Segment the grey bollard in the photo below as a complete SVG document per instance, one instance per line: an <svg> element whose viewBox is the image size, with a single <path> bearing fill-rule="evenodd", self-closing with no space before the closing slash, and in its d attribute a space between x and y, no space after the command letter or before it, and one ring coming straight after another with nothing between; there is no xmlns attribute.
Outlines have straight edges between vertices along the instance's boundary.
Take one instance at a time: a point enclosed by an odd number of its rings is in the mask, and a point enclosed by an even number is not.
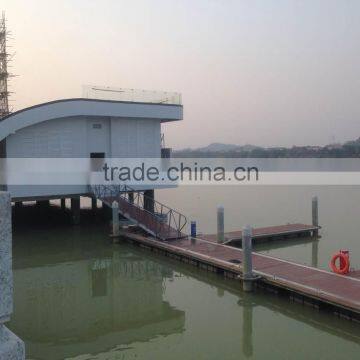
<svg viewBox="0 0 360 360"><path fill-rule="evenodd" d="M218 206L217 209L217 242L219 243L223 243L224 241L224 207L222 206Z"/></svg>
<svg viewBox="0 0 360 360"><path fill-rule="evenodd" d="M314 267L318 267L318 239L317 239L312 242L312 257L311 266Z"/></svg>
<svg viewBox="0 0 360 360"><path fill-rule="evenodd" d="M119 213L119 206L117 201L113 201L112 206L112 220L113 236L119 236L120 232L120 228Z"/></svg>
<svg viewBox="0 0 360 360"><path fill-rule="evenodd" d="M247 292L252 291L253 275L252 270L252 228L248 225L242 229L242 239L243 261L243 290Z"/></svg>
<svg viewBox="0 0 360 360"><path fill-rule="evenodd" d="M314 196L312 199L312 225L317 227L319 223L318 222L318 200L317 196ZM318 230L315 230L313 233L314 236L318 236Z"/></svg>

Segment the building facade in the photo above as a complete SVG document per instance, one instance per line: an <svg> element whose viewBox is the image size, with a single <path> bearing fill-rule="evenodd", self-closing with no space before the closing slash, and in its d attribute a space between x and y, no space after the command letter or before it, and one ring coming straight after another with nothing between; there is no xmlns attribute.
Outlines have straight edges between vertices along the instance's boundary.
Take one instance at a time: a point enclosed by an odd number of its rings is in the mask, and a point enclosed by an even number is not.
<svg viewBox="0 0 360 360"><path fill-rule="evenodd" d="M161 127L163 123L181 120L183 116L182 104L108 100L79 98L59 100L38 105L21 110L11 114L0 121L0 158L108 158L161 158ZM48 185L38 186L16 185L5 183L3 189L11 193L13 201L60 198L71 197L77 195L86 195L88 191L88 185ZM145 190L152 187L148 186Z"/></svg>

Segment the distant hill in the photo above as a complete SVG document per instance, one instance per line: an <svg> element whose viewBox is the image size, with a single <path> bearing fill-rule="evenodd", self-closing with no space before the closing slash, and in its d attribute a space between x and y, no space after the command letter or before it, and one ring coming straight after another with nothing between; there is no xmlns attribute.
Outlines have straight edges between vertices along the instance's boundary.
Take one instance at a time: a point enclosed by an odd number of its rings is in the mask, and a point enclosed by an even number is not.
<svg viewBox="0 0 360 360"><path fill-rule="evenodd" d="M340 143L325 145L327 146L294 146L289 148L283 147L273 147L265 148L248 144L246 145L241 145L218 143L212 143L207 146L193 149L188 148L174 151L173 155L178 158L185 157L199 157L201 158L212 157L261 158L344 158L360 158L360 137L358 139L341 144Z"/></svg>
<svg viewBox="0 0 360 360"><path fill-rule="evenodd" d="M223 143L212 143L204 147L194 149L194 151L205 152L218 152L239 151L251 151L259 147L252 145L249 144L245 145L227 144ZM185 149L188 150L190 149Z"/></svg>
<svg viewBox="0 0 360 360"><path fill-rule="evenodd" d="M360 144L360 138L358 138L358 139L346 142L344 145L345 146L359 146Z"/></svg>

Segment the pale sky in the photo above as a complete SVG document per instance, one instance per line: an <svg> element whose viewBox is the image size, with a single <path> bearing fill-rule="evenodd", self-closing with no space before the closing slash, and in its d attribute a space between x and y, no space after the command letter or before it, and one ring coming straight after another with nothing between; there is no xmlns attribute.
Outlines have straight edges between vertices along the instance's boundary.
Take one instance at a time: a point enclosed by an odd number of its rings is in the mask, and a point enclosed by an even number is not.
<svg viewBox="0 0 360 360"><path fill-rule="evenodd" d="M311 144L324 145L334 140L344 141L360 137L360 1L356 0L233 0L58 0L2 0L0 10L5 10L12 37L10 50L16 53L10 70L19 76L11 79L12 103L16 109L59 98L81 97L81 85L86 84L155 90L180 91L183 97L184 117L183 122L164 124L167 145L175 148L198 147L213 142L285 146Z"/></svg>

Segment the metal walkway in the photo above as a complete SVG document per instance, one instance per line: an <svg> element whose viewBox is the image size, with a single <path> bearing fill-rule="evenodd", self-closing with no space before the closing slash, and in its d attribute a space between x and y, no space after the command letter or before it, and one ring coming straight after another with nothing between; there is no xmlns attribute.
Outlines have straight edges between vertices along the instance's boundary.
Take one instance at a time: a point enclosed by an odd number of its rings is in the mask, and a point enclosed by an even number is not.
<svg viewBox="0 0 360 360"><path fill-rule="evenodd" d="M171 208L161 203L126 185L93 185L91 190L95 197L105 203L107 206L112 207L113 202L117 200L119 207L119 213L126 218L134 222L149 234L163 241L183 238L188 236L183 231L187 222L186 217L182 214Z"/></svg>

